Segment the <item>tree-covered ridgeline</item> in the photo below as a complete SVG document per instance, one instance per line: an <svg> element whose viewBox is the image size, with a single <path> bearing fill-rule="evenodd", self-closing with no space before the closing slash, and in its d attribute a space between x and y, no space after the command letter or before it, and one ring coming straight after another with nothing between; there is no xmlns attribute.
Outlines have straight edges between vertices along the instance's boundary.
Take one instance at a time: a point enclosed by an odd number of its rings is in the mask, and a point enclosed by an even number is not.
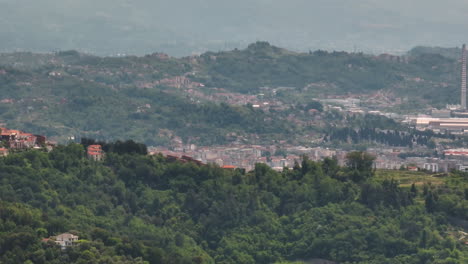
<svg viewBox="0 0 468 264"><path fill-rule="evenodd" d="M455 135L436 133L430 130L422 131L406 127L392 119L382 116L368 114L364 115L344 115L335 114L339 117L337 119L341 118L343 123L341 126L333 125L329 125L324 135L323 142L327 144L332 144L339 145L344 143L357 144L366 144L370 145L375 144L398 147L407 147L411 148L419 146L424 146L430 148L435 148L435 140L440 139L446 139L454 141L458 139Z"/></svg>
<svg viewBox="0 0 468 264"><path fill-rule="evenodd" d="M51 152L31 151L13 154L0 160L0 263L262 263L306 261L312 259L325 259L342 263L467 263L468 249L454 234L465 229L468 218L468 174L452 173L442 185L415 185L411 188L399 186L396 171L395 179L387 180L376 178L372 165L373 157L363 152L354 152L348 155L347 167L339 167L333 158L315 162L306 158L292 169L277 172L263 164L257 164L253 171L227 170L212 165L172 162L160 155L152 156L144 155L144 151L134 151L140 144L129 142L109 143L105 161L100 163L86 159L84 145L78 144L59 146ZM53 244L40 242L44 238L64 232L71 232L80 236L80 241L63 251Z"/></svg>
<svg viewBox="0 0 468 264"><path fill-rule="evenodd" d="M307 90L314 94L330 95L337 94L359 94L382 90L390 91L400 96L409 96L416 101L422 99L440 107L450 102L456 102L449 96L457 91L457 73L459 68L458 61L452 58L429 52L412 53L408 56L374 56L362 53L330 52L319 50L307 53L297 53L273 46L266 42L257 42L250 45L245 49L221 52L208 52L201 55L199 60L203 70L196 78L209 86L218 87L226 87L232 90L243 92L257 91L261 87L294 87L298 93L308 94ZM309 89L304 88L311 84L322 84ZM443 85L445 89L439 89Z"/></svg>
<svg viewBox="0 0 468 264"><path fill-rule="evenodd" d="M324 140L326 142L345 142L357 144L360 143L376 143L391 146L412 148L414 146L426 146L432 148L436 147L433 138L444 138L455 139L455 135L448 135L431 133L431 131L423 132L415 130L408 131L388 130L383 130L372 128L352 129L354 128L333 128L330 132L325 135Z"/></svg>

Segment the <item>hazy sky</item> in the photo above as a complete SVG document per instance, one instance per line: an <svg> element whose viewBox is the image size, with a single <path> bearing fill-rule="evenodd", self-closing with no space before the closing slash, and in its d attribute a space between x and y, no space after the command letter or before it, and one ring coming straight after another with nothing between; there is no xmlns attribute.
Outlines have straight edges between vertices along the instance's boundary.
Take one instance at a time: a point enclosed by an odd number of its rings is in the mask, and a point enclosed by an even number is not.
<svg viewBox="0 0 468 264"><path fill-rule="evenodd" d="M0 0L0 51L24 50L45 51L76 49L99 54L113 54L120 53L141 54L161 51L176 55L185 55L210 49L215 50L242 47L256 40L265 40L280 46L297 50L321 49L358 50L369 52L395 52L407 50L416 45L441 46L454 47L468 40L463 31L468 24L468 1L464 0L309 0L238 0L234 1L218 0Z"/></svg>

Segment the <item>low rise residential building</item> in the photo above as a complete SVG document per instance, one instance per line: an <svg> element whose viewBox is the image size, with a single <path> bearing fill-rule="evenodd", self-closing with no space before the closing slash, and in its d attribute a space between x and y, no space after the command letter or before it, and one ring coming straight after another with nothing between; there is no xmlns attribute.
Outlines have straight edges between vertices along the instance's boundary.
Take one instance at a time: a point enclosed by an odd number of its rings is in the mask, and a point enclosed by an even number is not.
<svg viewBox="0 0 468 264"><path fill-rule="evenodd" d="M457 166L457 170L465 172L468 172L468 165L464 165L460 164Z"/></svg>
<svg viewBox="0 0 468 264"><path fill-rule="evenodd" d="M102 149L101 145L89 145L87 148L87 157L95 161L101 161L104 157L104 153Z"/></svg>
<svg viewBox="0 0 468 264"><path fill-rule="evenodd" d="M3 157L7 156L9 152L8 149L4 148L0 148L0 157Z"/></svg>
<svg viewBox="0 0 468 264"><path fill-rule="evenodd" d="M64 250L68 247L70 247L72 246L78 241L79 237L70 233L64 233L62 234L48 238L43 239L42 241L47 243L50 241L51 241L60 246L62 250Z"/></svg>
<svg viewBox="0 0 468 264"><path fill-rule="evenodd" d="M433 162L431 163L425 163L424 165L424 169L431 172L439 172L439 167L438 163Z"/></svg>
<svg viewBox="0 0 468 264"><path fill-rule="evenodd" d="M374 162L374 168L379 169L387 169L396 170L400 168L405 165L405 163L403 159L399 159L383 157L380 156L379 158L378 156Z"/></svg>

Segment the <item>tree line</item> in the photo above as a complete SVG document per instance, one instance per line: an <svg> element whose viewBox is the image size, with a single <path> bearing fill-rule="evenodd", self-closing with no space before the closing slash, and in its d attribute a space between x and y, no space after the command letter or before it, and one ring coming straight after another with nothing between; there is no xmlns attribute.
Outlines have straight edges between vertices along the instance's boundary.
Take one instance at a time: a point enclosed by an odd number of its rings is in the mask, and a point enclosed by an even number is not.
<svg viewBox="0 0 468 264"><path fill-rule="evenodd" d="M107 151L105 161L97 162L86 158L84 146L95 142L87 141L85 145L74 143L64 146L59 146L49 153L34 150L10 155L0 160L0 263L256 263L287 263L317 258L344 263L466 263L468 254L466 246L458 242L448 231L459 228L458 222L468 221L468 180L465 174L451 174L443 185L401 187L398 182L398 170L393 180L382 180L376 177L372 164L374 157L364 152L353 152L348 155L346 166L340 167L336 159L330 158L317 162L305 158L292 168L277 172L264 164L257 164L253 171L228 170L212 165L173 162L160 155L150 156L130 150L133 143L126 144L128 151ZM44 238L63 232L72 232L81 238L75 246L62 250L53 244L40 242ZM110 143L110 150L123 143Z"/></svg>
<svg viewBox="0 0 468 264"><path fill-rule="evenodd" d="M446 138L455 139L454 135L447 135L423 132L414 130L407 131L387 130L382 130L374 128L364 128L356 129L348 127L342 128L335 128L324 136L324 142L334 142L361 143L376 143L398 147L407 147L411 148L418 145L421 146L426 146L430 148L434 148L435 144L432 139L435 138Z"/></svg>

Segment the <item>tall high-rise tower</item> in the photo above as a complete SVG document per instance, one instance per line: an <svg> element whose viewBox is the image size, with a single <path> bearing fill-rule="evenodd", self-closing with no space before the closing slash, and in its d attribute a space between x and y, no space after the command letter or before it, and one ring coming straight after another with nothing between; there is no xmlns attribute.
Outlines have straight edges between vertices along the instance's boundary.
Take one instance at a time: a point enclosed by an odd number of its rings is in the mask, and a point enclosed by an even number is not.
<svg viewBox="0 0 468 264"><path fill-rule="evenodd" d="M461 81L461 108L464 110L468 109L467 108L467 101L466 103L467 95L467 73L466 69L467 57L466 45L464 44L463 43L462 52L462 62Z"/></svg>

